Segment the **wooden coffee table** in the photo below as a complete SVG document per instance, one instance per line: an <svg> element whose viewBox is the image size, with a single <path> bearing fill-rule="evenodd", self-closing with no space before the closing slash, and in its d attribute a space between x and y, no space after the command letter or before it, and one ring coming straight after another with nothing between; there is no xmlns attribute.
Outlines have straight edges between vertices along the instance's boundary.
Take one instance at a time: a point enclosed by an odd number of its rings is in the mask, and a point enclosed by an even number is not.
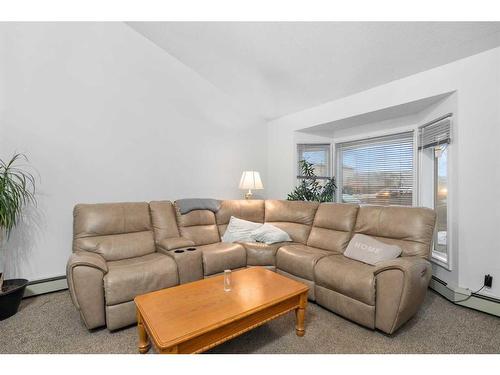
<svg viewBox="0 0 500 375"><path fill-rule="evenodd" d="M138 296L134 299L137 309L139 344L139 353L146 353L150 347L149 338L160 353L201 353L293 310L296 314L296 335L301 336L305 334L304 323L308 286L258 266L233 272L231 278L232 290L226 293L223 288L223 276L218 276Z"/></svg>

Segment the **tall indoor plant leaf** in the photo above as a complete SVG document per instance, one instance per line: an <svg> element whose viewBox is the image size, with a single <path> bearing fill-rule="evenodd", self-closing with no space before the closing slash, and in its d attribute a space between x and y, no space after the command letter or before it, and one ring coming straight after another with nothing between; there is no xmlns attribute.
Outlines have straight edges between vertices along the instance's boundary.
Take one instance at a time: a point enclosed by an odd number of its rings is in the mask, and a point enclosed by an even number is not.
<svg viewBox="0 0 500 375"><path fill-rule="evenodd" d="M35 191L35 178L31 173L23 168L24 166L20 164L23 161L29 161L24 154L16 153L7 162L1 159L0 160L0 250L3 250L3 244L8 238L12 230L17 224L22 213L23 208L29 203L36 204ZM0 277L0 292L2 287L2 277ZM3 275L2 269L0 269Z"/></svg>

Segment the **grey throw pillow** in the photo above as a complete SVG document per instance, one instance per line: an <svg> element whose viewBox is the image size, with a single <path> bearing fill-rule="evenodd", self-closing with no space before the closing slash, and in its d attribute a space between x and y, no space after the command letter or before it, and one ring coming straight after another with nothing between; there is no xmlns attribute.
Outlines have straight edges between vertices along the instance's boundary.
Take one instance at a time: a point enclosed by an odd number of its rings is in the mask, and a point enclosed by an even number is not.
<svg viewBox="0 0 500 375"><path fill-rule="evenodd" d="M288 233L270 224L266 223L257 229L251 232L251 236L258 242L262 242L267 244L271 244L279 242L287 242L292 241Z"/></svg>
<svg viewBox="0 0 500 375"><path fill-rule="evenodd" d="M361 234L355 234L349 243L345 252L344 251L344 256L356 260L372 265L399 257L402 251L400 247L395 245L389 245L369 236Z"/></svg>

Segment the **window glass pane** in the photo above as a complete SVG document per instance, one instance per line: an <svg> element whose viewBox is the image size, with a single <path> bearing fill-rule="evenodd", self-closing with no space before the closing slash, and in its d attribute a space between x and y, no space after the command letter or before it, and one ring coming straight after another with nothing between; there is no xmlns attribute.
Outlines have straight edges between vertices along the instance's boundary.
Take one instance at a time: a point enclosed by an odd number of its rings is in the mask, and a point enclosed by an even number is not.
<svg viewBox="0 0 500 375"><path fill-rule="evenodd" d="M305 160L313 164L314 172L317 177L330 177L330 144L298 144L298 161ZM300 165L298 165L297 175L300 179L301 174Z"/></svg>
<svg viewBox="0 0 500 375"><path fill-rule="evenodd" d="M436 251L446 253L447 245L447 208L448 186L447 166L448 152L447 144L436 148L435 153L435 168L436 172L435 183L435 204L434 204L437 215L436 228L435 249Z"/></svg>
<svg viewBox="0 0 500 375"><path fill-rule="evenodd" d="M413 199L413 132L375 138L361 141L339 144L339 166L341 201L347 203L354 203L388 205L412 205Z"/></svg>

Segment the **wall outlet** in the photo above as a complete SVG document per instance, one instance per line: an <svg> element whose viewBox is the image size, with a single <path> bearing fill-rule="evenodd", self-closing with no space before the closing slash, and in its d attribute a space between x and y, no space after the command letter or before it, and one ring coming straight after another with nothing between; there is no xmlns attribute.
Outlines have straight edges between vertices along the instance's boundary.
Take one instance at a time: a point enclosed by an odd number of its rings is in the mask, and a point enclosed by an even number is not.
<svg viewBox="0 0 500 375"><path fill-rule="evenodd" d="M492 287L492 283L493 277L491 275L487 274L486 276L485 274L484 281L484 286L490 288Z"/></svg>

